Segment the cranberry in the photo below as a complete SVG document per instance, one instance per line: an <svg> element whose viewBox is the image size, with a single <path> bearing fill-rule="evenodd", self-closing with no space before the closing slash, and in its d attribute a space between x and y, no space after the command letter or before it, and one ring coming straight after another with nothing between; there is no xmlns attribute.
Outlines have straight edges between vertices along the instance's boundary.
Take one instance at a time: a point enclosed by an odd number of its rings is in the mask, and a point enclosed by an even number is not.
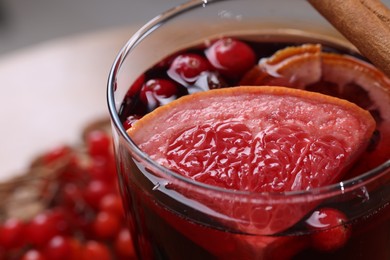
<svg viewBox="0 0 390 260"><path fill-rule="evenodd" d="M75 238L68 238L69 243L70 241L71 249L71 257L69 259L75 260L80 259L82 259L82 246L79 240Z"/></svg>
<svg viewBox="0 0 390 260"><path fill-rule="evenodd" d="M69 259L72 255L72 250L73 250L71 241L67 237L61 236L55 236L47 243L43 251L47 259L57 259L59 260L64 259Z"/></svg>
<svg viewBox="0 0 390 260"><path fill-rule="evenodd" d="M85 176L85 171L81 165L80 162L80 157L79 159L75 153L71 155L73 156L68 157L68 159L67 163L61 172L59 176L60 185L61 184L79 182L84 179L85 179L86 175Z"/></svg>
<svg viewBox="0 0 390 260"><path fill-rule="evenodd" d="M66 235L64 234L69 234L71 230L71 227L69 223L69 214L67 210L67 209L57 206L56 208L52 208L49 212L49 216L51 220L54 224L55 229L57 232L57 234Z"/></svg>
<svg viewBox="0 0 390 260"><path fill-rule="evenodd" d="M214 68L216 68L220 73L229 78L237 79L243 76L243 74L253 67L256 61L256 56L253 50L245 43L241 41L235 39L229 38L223 38L213 43L210 47L205 50L205 54L208 59Z"/></svg>
<svg viewBox="0 0 390 260"><path fill-rule="evenodd" d="M128 229L126 228L122 228L120 232L118 234L115 240L114 245L115 251L119 256L127 259L131 258L135 258L135 251L133 247L131 235Z"/></svg>
<svg viewBox="0 0 390 260"><path fill-rule="evenodd" d="M93 180L88 183L84 190L84 196L83 196L88 205L89 205L96 210L99 206L101 200L104 196L113 192L113 187L107 183L103 181L99 180Z"/></svg>
<svg viewBox="0 0 390 260"><path fill-rule="evenodd" d="M140 100L151 110L161 105L167 104L171 101L177 99L178 89L177 85L173 81L164 79L151 79L146 82L143 86L140 93Z"/></svg>
<svg viewBox="0 0 390 260"><path fill-rule="evenodd" d="M141 116L136 115L132 115L128 117L127 118L124 122L123 125L125 129L127 129L131 128L133 124L141 118Z"/></svg>
<svg viewBox="0 0 390 260"><path fill-rule="evenodd" d="M351 230L347 224L347 218L344 213L338 210L331 208L322 208L322 209L314 211L310 218L306 222L309 227L313 232L312 236L312 243L315 248L322 251L333 251L338 249L345 245L349 238Z"/></svg>
<svg viewBox="0 0 390 260"><path fill-rule="evenodd" d="M22 238L24 237L25 229L25 224L21 220L14 218L8 218L3 224L0 228L0 247L2 247L7 250L17 248L23 245L24 242Z"/></svg>
<svg viewBox="0 0 390 260"><path fill-rule="evenodd" d="M116 237L121 228L121 218L115 214L114 214L110 212L102 211L97 214L95 219L93 223L93 227L94 233L98 238L103 239L112 239Z"/></svg>
<svg viewBox="0 0 390 260"><path fill-rule="evenodd" d="M214 71L205 71L200 74L196 82L192 85L187 87L188 93L191 94L196 92L205 91L213 89L215 89L227 87L226 83L219 73Z"/></svg>
<svg viewBox="0 0 390 260"><path fill-rule="evenodd" d="M91 232L91 220L93 216L93 212L89 210L86 209L88 208L82 208L80 211L82 212L74 212L76 211L69 212L69 217L68 217L70 225L72 226L73 231L75 231L81 235L85 237L90 236Z"/></svg>
<svg viewBox="0 0 390 260"><path fill-rule="evenodd" d="M107 157L93 158L91 164L88 169L88 172L92 179L96 180L100 180L106 182L113 183L116 179L116 167L115 160L113 156L109 156Z"/></svg>
<svg viewBox="0 0 390 260"><path fill-rule="evenodd" d="M43 155L42 159L44 164L48 165L49 164L53 163L58 160L65 157L71 153L71 149L69 146L65 145L61 145L59 146L54 148Z"/></svg>
<svg viewBox="0 0 390 260"><path fill-rule="evenodd" d="M147 104L144 104L139 98L139 96L140 94L141 96L141 92L139 92L139 95L138 95L134 96L126 96L123 101L123 104L120 109L121 109L121 114L127 114L125 115L134 114L143 115L147 113L148 111ZM127 118L121 118L123 121Z"/></svg>
<svg viewBox="0 0 390 260"><path fill-rule="evenodd" d="M119 195L115 194L109 194L105 196L104 196L100 202L99 209L101 211L111 212L119 217L124 217L124 210L121 198Z"/></svg>
<svg viewBox="0 0 390 260"><path fill-rule="evenodd" d="M58 234L57 224L56 219L51 217L50 211L46 211L40 213L33 218L28 224L27 231L27 236L30 240L30 243L34 245L39 247L44 245L53 237Z"/></svg>
<svg viewBox="0 0 390 260"><path fill-rule="evenodd" d="M141 90L142 86L144 83L145 79L145 75L143 74L141 74L130 87L127 92L126 95L128 97L132 97L136 95Z"/></svg>
<svg viewBox="0 0 390 260"><path fill-rule="evenodd" d="M29 249L29 250L25 252L21 258L21 260L45 260L47 259L42 252L36 249Z"/></svg>
<svg viewBox="0 0 390 260"><path fill-rule="evenodd" d="M80 203L80 198L82 198L82 192L80 187L74 183L67 183L63 186L62 191L62 202L61 200L62 205L66 207L71 209L75 207L76 205Z"/></svg>
<svg viewBox="0 0 390 260"><path fill-rule="evenodd" d="M112 259L108 247L104 244L96 241L90 240L86 242L82 251L82 258L80 258L84 260L91 259L108 260Z"/></svg>
<svg viewBox="0 0 390 260"><path fill-rule="evenodd" d="M89 154L92 157L97 157L101 156L106 158L110 152L111 144L111 137L105 132L101 130L95 130L89 133L88 132L86 143L87 141L87 146Z"/></svg>
<svg viewBox="0 0 390 260"><path fill-rule="evenodd" d="M172 79L183 85L186 85L194 83L202 72L210 70L211 66L207 59L197 54L187 53L188 54L183 54L176 57L173 61L167 73Z"/></svg>
<svg viewBox="0 0 390 260"><path fill-rule="evenodd" d="M169 68L175 58L183 52L181 51L177 52L176 52L169 55L163 59L154 66L153 65L153 69L160 70L165 70Z"/></svg>

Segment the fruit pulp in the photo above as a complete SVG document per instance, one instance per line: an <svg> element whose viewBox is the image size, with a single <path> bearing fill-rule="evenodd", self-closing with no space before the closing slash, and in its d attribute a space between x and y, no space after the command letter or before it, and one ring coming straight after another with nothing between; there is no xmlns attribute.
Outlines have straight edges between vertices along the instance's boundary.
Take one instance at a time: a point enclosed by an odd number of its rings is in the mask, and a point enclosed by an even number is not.
<svg viewBox="0 0 390 260"><path fill-rule="evenodd" d="M368 258L383 259L389 258L390 253L387 248L390 232L389 173L380 182L340 194L333 198L321 200L314 209L292 227L275 234L246 234L222 221L222 217L203 208L194 201L171 190L168 180L160 179L131 158L126 148L119 146L117 153L120 162L119 169L123 198L128 212L128 221L139 256L144 258L167 259L212 259L216 258L229 259L311 259L315 257L321 259L333 258L342 259L353 257L360 259ZM333 91L332 84L326 82L321 85L309 85L310 90L324 92L347 99L369 110L377 120L378 128L371 141L371 145L349 172L348 177L354 177L383 163L389 157L390 133L389 110L379 110L375 97L385 96L389 102L389 89L374 89L372 95L365 89L355 85L353 91L347 91L341 94ZM347 217L345 225L348 229L349 237L340 247L329 249L313 246L313 234L319 231L308 228L307 222L313 218L315 211L325 206L344 212ZM212 72L198 78L196 82L178 82L175 97L209 89L234 86L240 82L241 78L229 77ZM141 117L150 110L166 102L164 98L155 102L143 102L139 100L138 92L142 92L142 88L133 85L130 90L132 94L125 98L120 114L124 122L129 118ZM273 41L258 41L248 40L244 41L255 51L257 60L271 56L280 49L308 42L316 43L316 40L300 39L287 40L279 37ZM181 53L195 53L204 57L206 46L195 46L186 50L182 50L152 67L141 76L143 83L149 79L173 79L167 72L173 58ZM358 57L358 55L349 50L330 44L323 47L328 52L344 53Z"/></svg>

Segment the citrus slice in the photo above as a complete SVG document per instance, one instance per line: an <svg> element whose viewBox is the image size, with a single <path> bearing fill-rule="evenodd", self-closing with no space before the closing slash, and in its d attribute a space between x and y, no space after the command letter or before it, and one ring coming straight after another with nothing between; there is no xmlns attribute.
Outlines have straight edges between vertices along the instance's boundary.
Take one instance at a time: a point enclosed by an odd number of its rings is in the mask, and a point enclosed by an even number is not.
<svg viewBox="0 0 390 260"><path fill-rule="evenodd" d="M269 86L255 87L239 87L211 90L182 97L149 113L135 123L128 131L129 135L141 149L157 162L179 174L196 181L228 190L273 193L311 189L338 181L365 148L375 128L375 122L369 112L347 101L317 93L290 88ZM298 203L284 199L283 196L275 197L273 202L260 200L257 196L242 198L234 193L219 196L214 192L205 192L183 186L172 184L165 192L175 191L169 196L189 202L191 206L215 219L212 223L216 223L233 232L210 231L207 223L197 226L198 220L187 221L191 216L185 215L181 218L161 207L154 206L161 217L190 239L216 255L224 255L225 245L216 246L215 241L226 241L236 254L235 248L245 248L246 252L238 252L266 258L285 246L289 246L288 254L293 255L306 244L290 237L264 236L247 236L229 235L237 233L264 235L273 235L289 228L300 220L314 207L313 202Z"/></svg>
<svg viewBox="0 0 390 260"><path fill-rule="evenodd" d="M372 65L364 61L348 55L323 52L321 44L304 44L304 45L289 47L279 50L273 55L269 57L261 59L259 63L242 78L240 84L245 85L281 85L287 87L297 88L321 93L341 98L350 101L367 110L371 113L377 122L376 139L370 145L369 152L365 153L364 159L355 165L354 169L349 172L350 176L356 176L369 170L374 168L383 163L389 158L390 132L390 79Z"/></svg>
<svg viewBox="0 0 390 260"><path fill-rule="evenodd" d="M365 148L375 128L375 121L367 111L347 101L317 93L282 87L267 87L237 87L203 92L183 97L155 110L135 123L127 132L144 152L160 164L184 176L203 183L233 190L257 192L277 192L306 190L329 184L340 179L343 174Z"/></svg>

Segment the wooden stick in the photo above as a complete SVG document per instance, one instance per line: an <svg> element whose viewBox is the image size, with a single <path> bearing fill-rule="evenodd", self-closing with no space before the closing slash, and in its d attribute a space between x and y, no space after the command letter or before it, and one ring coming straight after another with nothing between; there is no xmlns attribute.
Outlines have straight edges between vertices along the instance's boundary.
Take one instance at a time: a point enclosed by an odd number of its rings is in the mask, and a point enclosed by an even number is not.
<svg viewBox="0 0 390 260"><path fill-rule="evenodd" d="M308 0L313 7L321 14L354 45L359 49L359 51L388 76L390 77L390 40L389 11L385 6L378 1L374 0Z"/></svg>

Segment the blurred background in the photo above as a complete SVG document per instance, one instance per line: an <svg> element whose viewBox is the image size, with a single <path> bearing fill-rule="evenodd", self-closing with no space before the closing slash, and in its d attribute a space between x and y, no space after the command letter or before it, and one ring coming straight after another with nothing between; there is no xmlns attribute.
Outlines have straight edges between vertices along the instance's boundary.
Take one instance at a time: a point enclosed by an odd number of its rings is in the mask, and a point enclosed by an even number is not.
<svg viewBox="0 0 390 260"><path fill-rule="evenodd" d="M89 123L108 117L108 111L106 103L106 87L109 70L117 54L126 41L138 28L157 15L185 1L185 0L20 0L0 0L0 118L1 122L0 141L0 181L25 172L29 165L37 156L63 144L73 145L80 142L82 132Z"/></svg>
<svg viewBox="0 0 390 260"><path fill-rule="evenodd" d="M43 42L51 39L112 28L122 26L137 24L141 25L158 14L162 11L184 2L186 0L67 0L63 1L57 0L0 0L0 55Z"/></svg>

